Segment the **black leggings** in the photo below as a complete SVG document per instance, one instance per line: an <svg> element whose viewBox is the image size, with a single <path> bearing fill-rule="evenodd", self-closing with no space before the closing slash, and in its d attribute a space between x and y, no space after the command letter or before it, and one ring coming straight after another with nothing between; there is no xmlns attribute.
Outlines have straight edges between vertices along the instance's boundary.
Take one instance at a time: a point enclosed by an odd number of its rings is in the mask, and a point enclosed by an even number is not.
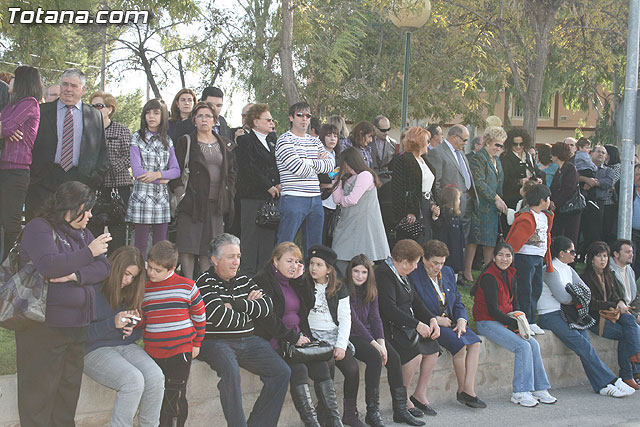
<svg viewBox="0 0 640 427"><path fill-rule="evenodd" d="M344 376L343 393L345 399L356 399L359 385L359 367L356 360L349 350L347 348L344 359L337 361L332 358L329 362L329 367L331 375L331 378L334 378L335 369L336 365L343 375Z"/></svg>
<svg viewBox="0 0 640 427"><path fill-rule="evenodd" d="M308 363L299 363L289 364L291 370L290 385L293 387L304 384L308 384L310 378L315 382L322 382L331 379L330 371L327 362L312 362Z"/></svg>
<svg viewBox="0 0 640 427"><path fill-rule="evenodd" d="M379 388L382 366L382 357L376 348L365 338L361 337L351 336L350 341L356 348L355 358L362 361L366 364L365 375L365 384L370 387ZM397 352L388 341L385 344L387 351L388 358L386 366L388 382L391 389L399 388L404 386L401 367L400 358Z"/></svg>

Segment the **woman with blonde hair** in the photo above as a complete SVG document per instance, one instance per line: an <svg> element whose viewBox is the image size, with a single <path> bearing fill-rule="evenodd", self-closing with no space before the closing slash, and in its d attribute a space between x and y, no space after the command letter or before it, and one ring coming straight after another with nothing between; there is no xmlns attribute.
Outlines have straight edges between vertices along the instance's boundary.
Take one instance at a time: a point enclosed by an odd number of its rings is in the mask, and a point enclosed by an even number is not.
<svg viewBox="0 0 640 427"><path fill-rule="evenodd" d="M426 155L428 149L430 136L429 132L415 125L406 132L403 142L406 152L396 158L393 164L393 171L391 183L393 198L393 210L396 223L403 223L411 225L417 222L422 226L422 231L418 234L408 234L405 227L397 227L397 239L411 238L421 245L432 238L432 221L438 218L440 212L432 193L435 177L435 172Z"/></svg>
<svg viewBox="0 0 640 427"><path fill-rule="evenodd" d="M483 136L484 146L471 158L470 167L478 196L478 207L473 211L471 219L471 227L465 252L464 279L469 282L473 281L471 273L473 260L478 246L483 246L484 265L489 265L493 257L493 249L497 242L500 212L506 214L507 206L501 197L504 175L499 155L503 148L507 135L503 128L493 126L486 129Z"/></svg>

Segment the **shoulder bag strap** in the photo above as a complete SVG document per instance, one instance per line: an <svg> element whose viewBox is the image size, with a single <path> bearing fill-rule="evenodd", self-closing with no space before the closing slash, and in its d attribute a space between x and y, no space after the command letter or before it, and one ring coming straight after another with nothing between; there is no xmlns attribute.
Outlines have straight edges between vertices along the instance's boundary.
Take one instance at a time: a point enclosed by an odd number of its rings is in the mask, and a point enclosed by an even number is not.
<svg viewBox="0 0 640 427"><path fill-rule="evenodd" d="M187 147L185 156L184 169L187 174L189 174L190 173L189 166L190 155L191 139L189 134L186 134L187 142Z"/></svg>

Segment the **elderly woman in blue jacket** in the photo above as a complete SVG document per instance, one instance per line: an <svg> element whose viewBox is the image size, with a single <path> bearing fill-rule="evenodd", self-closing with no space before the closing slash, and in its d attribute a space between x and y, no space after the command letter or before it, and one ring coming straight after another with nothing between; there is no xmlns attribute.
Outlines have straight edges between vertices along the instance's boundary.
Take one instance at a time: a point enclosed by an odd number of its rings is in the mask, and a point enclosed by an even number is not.
<svg viewBox="0 0 640 427"><path fill-rule="evenodd" d="M457 377L458 387L456 396L459 402L473 408L485 408L486 404L477 397L475 390L475 379L478 366L481 340L471 329L467 329L468 318L466 309L459 294L453 270L444 264L449 254L446 244L438 240L430 240L424 246L424 255L417 268L409 275L414 283L418 294L431 313L437 313L436 318L441 331L438 343L452 354L454 369ZM429 377L421 373L415 392L411 398L415 405L422 409L420 403L426 402L426 393Z"/></svg>

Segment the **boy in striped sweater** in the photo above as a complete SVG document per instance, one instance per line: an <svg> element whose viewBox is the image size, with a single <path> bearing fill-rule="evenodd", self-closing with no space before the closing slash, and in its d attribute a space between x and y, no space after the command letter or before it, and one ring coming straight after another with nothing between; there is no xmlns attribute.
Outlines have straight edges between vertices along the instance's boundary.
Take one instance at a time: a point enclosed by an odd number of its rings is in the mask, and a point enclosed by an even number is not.
<svg viewBox="0 0 640 427"><path fill-rule="evenodd" d="M142 308L144 329L143 336L145 350L156 362L163 371L165 378L165 390L160 419L160 426L184 426L188 412L186 389L192 358L197 357L204 337L206 320L204 303L193 281L175 274L178 258L178 252L174 244L165 240L153 246L148 256L147 272L150 280L146 284Z"/></svg>
<svg viewBox="0 0 640 427"><path fill-rule="evenodd" d="M311 246L322 244L322 232L324 220L324 212L320 192L318 174L331 172L334 168L335 163L318 138L307 135L306 130L312 117L310 106L306 103L300 102L291 106L289 110L289 119L291 123L291 129L280 136L277 141L275 155L282 189L279 207L281 217L277 237L277 244L287 241L293 241L299 229L303 229L303 246L306 253Z"/></svg>

